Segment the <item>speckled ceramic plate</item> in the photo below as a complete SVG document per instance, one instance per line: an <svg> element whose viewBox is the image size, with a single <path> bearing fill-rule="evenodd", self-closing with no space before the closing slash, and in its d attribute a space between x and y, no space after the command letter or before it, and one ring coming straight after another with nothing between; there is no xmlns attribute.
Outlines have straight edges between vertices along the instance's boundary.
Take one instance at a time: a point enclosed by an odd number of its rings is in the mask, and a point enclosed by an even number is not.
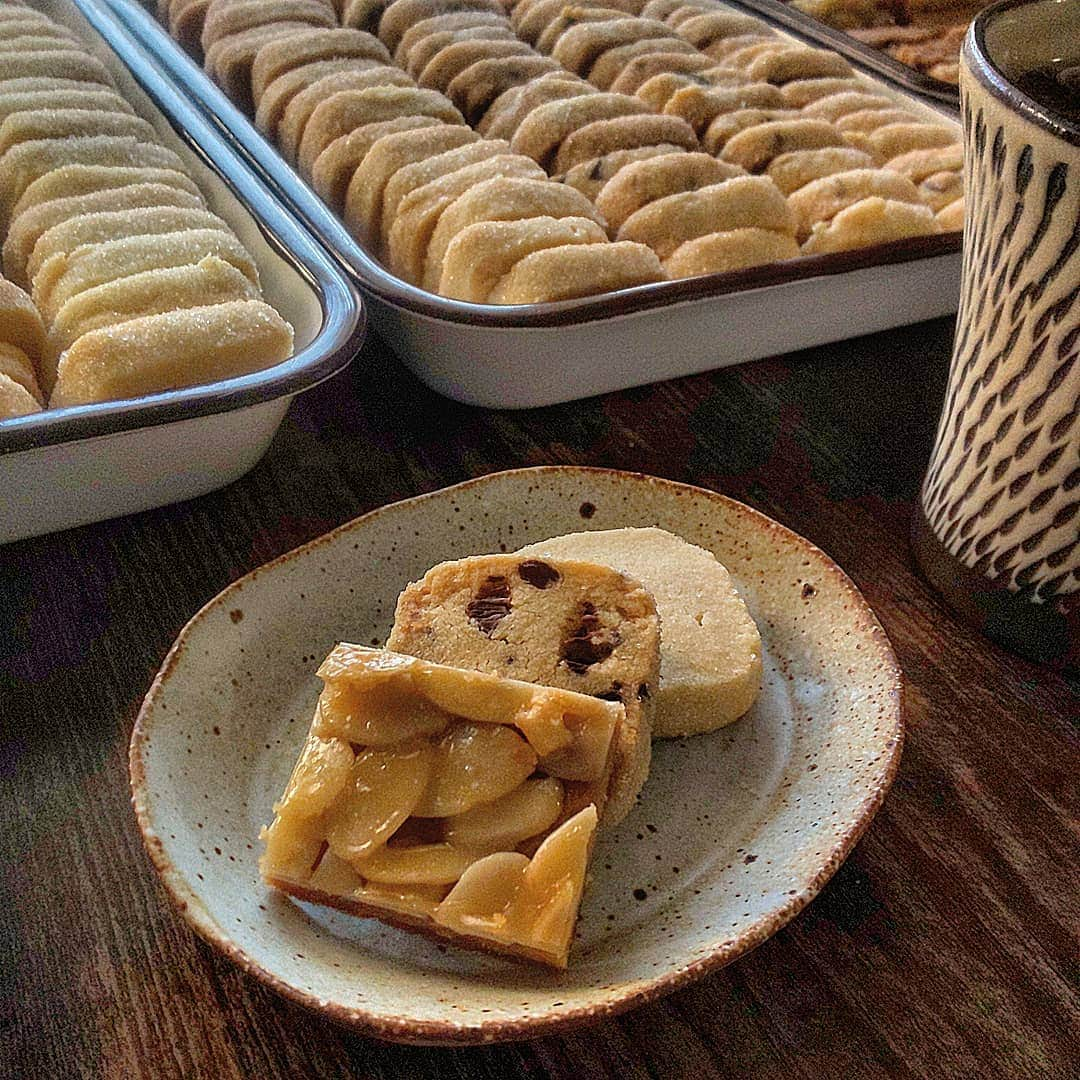
<svg viewBox="0 0 1080 1080"><path fill-rule="evenodd" d="M374 511L250 574L221 593L188 624L168 656L139 715L130 745L133 801L149 852L175 902L196 931L238 964L288 997L383 1038L422 1043L466 1043L529 1037L618 1012L685 984L745 953L784 925L819 891L865 830L895 774L902 738L899 672L886 636L853 584L822 551L769 519L713 492L637 475L579 468L539 468L500 473ZM599 839L569 969L562 974L449 947L368 921L291 901L264 888L257 873L258 834L286 780L310 721L319 686L313 670L338 640L378 643L386 639L399 589L440 560L503 550L569 531L657 524L711 550L728 566L762 631L766 680L759 703L741 722L712 735L658 743L640 804L623 823Z"/></svg>

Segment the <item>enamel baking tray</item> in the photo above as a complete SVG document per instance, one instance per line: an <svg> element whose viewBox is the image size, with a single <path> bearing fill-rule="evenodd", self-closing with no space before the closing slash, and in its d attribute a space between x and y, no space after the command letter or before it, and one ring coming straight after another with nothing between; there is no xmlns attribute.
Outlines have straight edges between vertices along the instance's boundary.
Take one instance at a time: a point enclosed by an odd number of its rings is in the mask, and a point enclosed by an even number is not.
<svg viewBox="0 0 1080 1080"><path fill-rule="evenodd" d="M401 281L367 253L350 235L342 222L173 40L153 16L134 0L107 0L118 23L130 29L156 58L162 68L234 142L338 258L365 295L374 327L423 382L450 398L499 409L542 406L730 365L953 313L958 305L961 235L955 232L850 252L811 257L735 272L654 284L561 303L514 306L479 305L446 299ZM884 90L940 121L957 123L955 115L887 85Z"/></svg>
<svg viewBox="0 0 1080 1080"><path fill-rule="evenodd" d="M266 299L294 325L296 350L290 359L269 369L215 383L135 399L58 409L0 422L0 544L196 496L229 483L249 470L264 453L294 396L336 373L348 363L358 346L364 320L358 293L309 232L285 209L199 112L159 73L154 62L96 0L42 0L32 5L73 29L90 50L108 65L122 93L189 166L211 209L229 222L257 262ZM100 31L107 25L109 45Z"/></svg>
<svg viewBox="0 0 1080 1080"><path fill-rule="evenodd" d="M923 73L899 61L886 52L861 41L842 30L831 27L781 0L724 0L733 6L744 8L749 12L782 27L791 34L839 53L857 66L873 72L907 89L950 105L956 110L959 106L959 90L958 86Z"/></svg>

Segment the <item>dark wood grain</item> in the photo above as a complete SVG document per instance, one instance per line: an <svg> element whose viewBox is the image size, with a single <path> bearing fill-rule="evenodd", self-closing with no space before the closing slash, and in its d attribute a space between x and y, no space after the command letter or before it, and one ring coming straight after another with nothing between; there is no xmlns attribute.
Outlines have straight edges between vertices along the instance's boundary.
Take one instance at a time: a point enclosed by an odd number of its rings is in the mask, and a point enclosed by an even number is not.
<svg viewBox="0 0 1080 1080"><path fill-rule="evenodd" d="M249 476L221 492L184 504L0 549L0 1074L15 1077L506 1077L1017 1078L1064 1080L1077 1075L1078 1020L1078 693L1066 679L1006 654L959 625L915 571L906 536L945 381L952 323L944 321L575 404L517 413L489 412L449 403L424 389L373 339L350 371L297 401L269 453ZM205 947L169 909L143 852L127 801L126 743L139 702L176 632L200 605L244 572L345 520L387 502L498 469L542 463L584 463L633 469L703 485L744 500L818 543L848 571L877 611L906 670L910 732L897 783L871 830L821 896L792 924L749 956L687 990L589 1030L517 1045L448 1051L397 1047L358 1037L281 1000Z"/></svg>

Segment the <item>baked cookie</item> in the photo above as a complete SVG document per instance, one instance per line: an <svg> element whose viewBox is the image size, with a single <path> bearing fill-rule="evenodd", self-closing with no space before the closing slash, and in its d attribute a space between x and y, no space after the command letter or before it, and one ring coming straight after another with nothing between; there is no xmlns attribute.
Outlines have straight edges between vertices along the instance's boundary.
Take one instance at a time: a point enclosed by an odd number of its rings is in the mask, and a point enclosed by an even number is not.
<svg viewBox="0 0 1080 1080"><path fill-rule="evenodd" d="M953 128L914 121L885 124L868 134L867 138L877 159L881 161L888 161L914 150L947 147L957 144L959 139L958 133Z"/></svg>
<svg viewBox="0 0 1080 1080"><path fill-rule="evenodd" d="M751 80L764 82L779 86L802 79L831 77L843 78L853 76L851 65L840 55L829 50L802 46L791 46L757 56L746 68L746 74Z"/></svg>
<svg viewBox="0 0 1080 1080"><path fill-rule="evenodd" d="M633 60L661 55L668 57L683 56L692 61L702 62L706 59L686 42L674 35L661 38L648 37L610 48L601 53L588 71L588 80L600 89L610 89L616 80Z"/></svg>
<svg viewBox="0 0 1080 1080"><path fill-rule="evenodd" d="M504 40L492 38L460 41L449 44L438 51L425 66L417 77L419 85L444 92L455 78L465 69L480 60L535 57L533 50L527 45L516 40Z"/></svg>
<svg viewBox="0 0 1080 1080"><path fill-rule="evenodd" d="M788 195L814 180L826 176L855 169L873 168L875 162L870 155L853 147L828 147L819 149L791 151L780 155L771 161L766 172L784 194Z"/></svg>
<svg viewBox="0 0 1080 1080"><path fill-rule="evenodd" d="M457 43L484 41L509 41L521 46L507 22L503 20L495 24L489 23L469 28L437 31L415 40L406 48L403 40L396 51L401 58L398 62L416 79L431 60L442 50ZM531 55L532 51L525 46L526 52Z"/></svg>
<svg viewBox="0 0 1080 1080"><path fill-rule="evenodd" d="M668 74L672 75L683 74L690 75L699 74L710 66L710 61L696 52L674 52L666 49L662 51L651 51L628 60L608 87L613 93L638 94L639 90L655 76ZM647 100L643 94L642 100Z"/></svg>
<svg viewBox="0 0 1080 1080"><path fill-rule="evenodd" d="M865 88L865 84L861 83L854 75L843 77L833 77L798 79L786 83L780 88L786 103L790 108L802 108L822 98L849 91L857 92Z"/></svg>
<svg viewBox="0 0 1080 1080"><path fill-rule="evenodd" d="M38 369L47 347L46 333L40 313L30 297L13 283L0 277L0 341L16 349L27 358L34 371Z"/></svg>
<svg viewBox="0 0 1080 1080"><path fill-rule="evenodd" d="M686 148L668 144L657 144L612 152L576 165L563 174L558 174L552 178L577 190L594 203L603 188L625 165L658 156L686 153Z"/></svg>
<svg viewBox="0 0 1080 1080"><path fill-rule="evenodd" d="M499 0L394 0L385 9L378 23L378 36L391 51L395 50L405 32L413 25L421 20L436 15L462 11L488 11L501 16L506 15Z"/></svg>
<svg viewBox="0 0 1080 1080"><path fill-rule="evenodd" d="M841 211L868 197L874 196L906 203L918 204L922 202L919 191L909 179L897 173L875 168L863 168L836 173L811 181L788 196L788 204L795 216L797 225L796 234L800 241L805 241L817 224L830 221Z"/></svg>
<svg viewBox="0 0 1080 1080"><path fill-rule="evenodd" d="M590 84L567 73L555 72L510 89L496 99L480 121L477 130L486 137L512 139L519 125L532 110L546 103L587 95L596 95L599 91Z"/></svg>
<svg viewBox="0 0 1080 1080"><path fill-rule="evenodd" d="M797 241L789 235L760 228L741 228L722 232L713 233L684 242L663 263L665 270L672 279L735 271L797 257L801 253Z"/></svg>
<svg viewBox="0 0 1080 1080"><path fill-rule="evenodd" d="M769 121L744 129L726 141L720 155L723 159L740 165L749 172L758 173L765 171L772 160L784 153L799 150L846 145L844 138L831 124L821 120L807 119L787 119Z"/></svg>
<svg viewBox="0 0 1080 1080"><path fill-rule="evenodd" d="M884 199L876 196L864 199L841 211L827 223L819 223L802 246L803 254L821 254L866 247L941 232L941 227L930 208L924 205Z"/></svg>
<svg viewBox="0 0 1080 1080"><path fill-rule="evenodd" d="M738 111L753 109L763 110L782 109L783 101L777 88L765 83L753 83L742 86L722 88L695 86L686 86L678 90L668 99L663 109L665 114L677 116L687 121L697 134L702 133L716 117Z"/></svg>
<svg viewBox="0 0 1080 1080"><path fill-rule="evenodd" d="M24 352L15 346L0 339L0 419L37 411L45 402L35 374L34 366ZM12 390L10 383L15 384L31 397L37 408L29 407L22 394ZM24 407L20 411L20 404Z"/></svg>
<svg viewBox="0 0 1080 1080"><path fill-rule="evenodd" d="M745 715L759 693L762 676L762 649L760 635L726 568L711 553L659 528L631 528L578 533L557 537L522 548L516 555L550 559L578 559L609 566L641 582L654 598L661 627L659 684L652 724L653 736L662 738L697 734L717 729Z"/></svg>
<svg viewBox="0 0 1080 1080"><path fill-rule="evenodd" d="M626 717L613 736L613 763L604 823L616 824L630 809L648 774L652 718L659 671L660 629L654 600L640 584L611 569L586 562L544 560L492 554L441 564L401 592L387 648L441 663L448 663L622 702ZM597 244L550 249L529 255L523 262L543 257L550 251L595 251L609 246Z"/></svg>
<svg viewBox="0 0 1080 1080"><path fill-rule="evenodd" d="M933 174L945 171L960 172L963 166L963 149L959 141L946 146L911 150L889 160L884 167L909 177L917 185Z"/></svg>
<svg viewBox="0 0 1080 1080"><path fill-rule="evenodd" d="M844 115L859 111L892 109L896 107L895 99L861 86L857 89L845 89L819 98L802 107L802 112L806 117L834 122Z"/></svg>
<svg viewBox="0 0 1080 1080"><path fill-rule="evenodd" d="M964 226L964 198L959 198L936 213L936 219L942 231L946 232L961 231Z"/></svg>
<svg viewBox="0 0 1080 1080"><path fill-rule="evenodd" d="M767 122L798 119L799 115L797 111L785 109L767 109L751 108L722 113L713 119L700 137L703 148L710 154L720 155L729 140L740 132Z"/></svg>
<svg viewBox="0 0 1080 1080"><path fill-rule="evenodd" d="M447 95L470 124L477 124L496 99L509 89L522 85L540 76L560 70L556 62L547 57L532 55L480 59L457 74L446 88Z"/></svg>
<svg viewBox="0 0 1080 1080"><path fill-rule="evenodd" d="M623 116L587 124L568 135L561 143L553 161L553 171L563 173L583 162L598 158L616 151L661 145L681 146L686 149L698 149L698 142L692 128L683 120L674 116L641 114Z"/></svg>

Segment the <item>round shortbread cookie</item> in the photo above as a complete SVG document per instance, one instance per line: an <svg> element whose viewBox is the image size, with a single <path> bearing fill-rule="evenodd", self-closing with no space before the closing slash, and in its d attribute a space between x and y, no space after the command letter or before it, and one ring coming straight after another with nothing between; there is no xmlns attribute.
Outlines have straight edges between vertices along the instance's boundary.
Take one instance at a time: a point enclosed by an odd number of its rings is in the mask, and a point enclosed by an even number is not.
<svg viewBox="0 0 1080 1080"><path fill-rule="evenodd" d="M443 257L442 272L437 290L441 296L476 303L485 303L498 282L525 256L542 249L572 244L607 243L607 233L590 218L571 217L567 218L535 217L508 221L481 221L461 229L450 242Z"/></svg>
<svg viewBox="0 0 1080 1080"><path fill-rule="evenodd" d="M963 166L963 148L959 142L942 147L917 149L906 152L889 160L884 167L904 174L917 184L935 173L946 171L961 171Z"/></svg>
<svg viewBox="0 0 1080 1080"><path fill-rule="evenodd" d="M622 701L626 714L612 745L612 773L604 816L605 824L614 824L626 816L647 776L651 750L651 720L659 675L660 627L653 598L635 581L597 564L491 555L440 564L400 594L387 648L425 659ZM600 249L606 245L589 245L572 250Z"/></svg>
<svg viewBox="0 0 1080 1080"><path fill-rule="evenodd" d="M11 419L40 412L42 407L33 394L17 381L0 372L0 420Z"/></svg>
<svg viewBox="0 0 1080 1080"><path fill-rule="evenodd" d="M804 46L795 46L760 55L747 66L746 73L749 78L779 86L802 79L832 77L839 79L854 75L851 66L842 56L829 50Z"/></svg>
<svg viewBox="0 0 1080 1080"><path fill-rule="evenodd" d="M818 98L802 107L803 116L834 122L843 116L853 112L869 110L881 110L895 108L895 101L882 93L873 92L860 86L856 90L847 89Z"/></svg>
<svg viewBox="0 0 1080 1080"><path fill-rule="evenodd" d="M583 195L565 185L549 181L510 177L498 177L480 183L460 195L443 211L428 243L421 284L430 291L436 291L442 277L444 256L449 244L462 229L477 222L513 220L535 217L566 218L588 218L602 228L605 223L593 206Z"/></svg>
<svg viewBox="0 0 1080 1080"><path fill-rule="evenodd" d="M888 161L913 150L946 147L959 144L959 134L952 128L914 121L888 124L875 130L866 136L877 159L881 161Z"/></svg>
<svg viewBox="0 0 1080 1080"><path fill-rule="evenodd" d="M682 17L668 18L669 24L677 28L679 35L699 50L705 51L716 42L725 39L750 35L759 35L765 32L764 24L755 17L728 10L692 12L682 7Z"/></svg>
<svg viewBox="0 0 1080 1080"><path fill-rule="evenodd" d="M52 407L143 396L166 390L217 381L275 365L292 355L293 330L272 307L258 300L244 300L159 314L100 329L80 337L61 357L57 382L49 401Z"/></svg>
<svg viewBox="0 0 1080 1080"><path fill-rule="evenodd" d="M668 144L657 145L614 151L601 157L588 160L553 178L577 190L594 202L605 185L611 179L627 164L653 157L687 152L685 148Z"/></svg>
<svg viewBox="0 0 1080 1080"><path fill-rule="evenodd" d="M589 69L587 77L592 84L603 90L610 89L629 63L636 59L653 57L658 54L668 56L683 56L692 61L704 62L705 58L686 42L673 34L662 38L643 38L607 49L600 54Z"/></svg>
<svg viewBox="0 0 1080 1080"><path fill-rule="evenodd" d="M747 61L764 49L765 52L785 47L763 24L757 31L716 39L700 49L704 54L711 57L718 63L727 66L730 58L735 57L736 67L738 63L737 53L744 53Z"/></svg>
<svg viewBox="0 0 1080 1080"><path fill-rule="evenodd" d="M532 110L548 102L595 94L600 92L590 84L568 73L556 72L549 75L545 75L507 91L494 101L478 125L478 130L487 137L512 139L519 125Z"/></svg>
<svg viewBox="0 0 1080 1080"><path fill-rule="evenodd" d="M439 124L434 127L416 128L385 134L372 142L368 151L359 162L348 184L344 200L344 218L353 233L376 247L381 235L383 198L387 183L401 169L414 163L428 160L438 155L479 140L480 136L465 126Z"/></svg>
<svg viewBox="0 0 1080 1080"><path fill-rule="evenodd" d="M681 117L699 134L705 131L713 120L719 116L750 109L767 110L781 109L783 105L782 97L776 88L764 83L754 83L736 87L718 88L705 88L694 85L684 87L676 91L664 105L664 114Z"/></svg>
<svg viewBox="0 0 1080 1080"><path fill-rule="evenodd" d="M45 402L36 377L33 364L25 353L15 345L0 340L0 376L8 379L16 383L28 392L40 406ZM0 409L0 416L4 415Z"/></svg>
<svg viewBox="0 0 1080 1080"><path fill-rule="evenodd" d="M656 41L658 49L661 43L682 41L679 37L662 23L640 18L627 18L583 23L569 27L561 34L551 50L551 55L566 68L588 78L593 67L603 54L618 47L645 40Z"/></svg>
<svg viewBox="0 0 1080 1080"><path fill-rule="evenodd" d="M202 30L210 0L175 0L169 6L167 22L171 36L187 50L198 56L202 54L201 40Z"/></svg>
<svg viewBox="0 0 1080 1080"><path fill-rule="evenodd" d="M258 102L255 113L255 122L258 129L272 138L277 139L279 125L289 104L295 96L321 79L334 75L376 70L386 70L386 65L374 60L346 58L342 59L318 61L295 68L280 75L267 86Z"/></svg>
<svg viewBox="0 0 1080 1080"><path fill-rule="evenodd" d="M446 14L458 11L488 11L502 15L506 14L499 0L393 0L384 11L378 25L378 36L391 51L395 50L405 32L415 23L438 14Z"/></svg>
<svg viewBox="0 0 1080 1080"><path fill-rule="evenodd" d="M672 195L651 202L629 217L616 234L618 240L631 240L649 245L661 259L668 259L683 242L715 232L748 227L769 229L794 236L794 218L783 196L768 177L740 176L699 190Z"/></svg>
<svg viewBox="0 0 1080 1080"><path fill-rule="evenodd" d="M642 114L618 117L589 123L573 132L563 140L554 158L553 169L557 172L565 172L581 162L606 155L616 150L664 144L679 146L689 149L697 149L699 145L692 128L684 121L674 116Z"/></svg>
<svg viewBox="0 0 1080 1080"><path fill-rule="evenodd" d="M394 62L401 66L407 67L414 48L437 34L448 33L469 32L476 29L505 29L508 25L505 14L485 11L460 11L437 15L419 21L411 26L402 36L394 52Z"/></svg>
<svg viewBox="0 0 1080 1080"><path fill-rule="evenodd" d="M766 122L798 119L800 114L796 110L780 109L744 109L718 115L711 121L701 137L702 146L709 153L715 155L720 154L728 140L742 131Z"/></svg>
<svg viewBox="0 0 1080 1080"><path fill-rule="evenodd" d="M524 44L518 41L508 23L504 22L497 24L486 24L462 29L437 31L414 41L406 51L403 44L399 45L397 52L404 53L401 63L414 78L418 78L430 61L445 48L458 43L483 41L497 41L512 42L520 46Z"/></svg>
<svg viewBox="0 0 1080 1080"><path fill-rule="evenodd" d="M496 99L507 90L524 84L542 75L560 70L556 62L540 55L482 59L475 62L458 73L447 87L446 93L470 124L477 124Z"/></svg>
<svg viewBox="0 0 1080 1080"><path fill-rule="evenodd" d="M252 67L252 95L257 106L268 87L283 74L312 63L321 61L367 59L387 64L391 62L390 54L377 38L365 32L341 27L315 28L267 43L259 49Z"/></svg>
<svg viewBox="0 0 1080 1080"><path fill-rule="evenodd" d="M41 314L27 293L11 282L0 277L0 341L14 347L27 356L36 369L45 353L47 341Z"/></svg>
<svg viewBox="0 0 1080 1080"><path fill-rule="evenodd" d="M909 110L895 108L893 109L872 109L860 110L842 115L833 123L841 133L853 132L869 133L888 124L897 123L909 123L918 119Z"/></svg>
<svg viewBox="0 0 1080 1080"><path fill-rule="evenodd" d="M954 202L963 197L963 175L957 171L941 171L925 178L918 186L919 198L936 213L941 211Z"/></svg>
<svg viewBox="0 0 1080 1080"><path fill-rule="evenodd" d="M690 75L700 73L709 67L710 61L695 51L688 52L673 52L666 49L662 51L651 51L628 58L608 87L614 93L637 94L640 89L655 76L664 74L673 75L681 74Z"/></svg>
<svg viewBox="0 0 1080 1080"><path fill-rule="evenodd" d="M154 143L158 137L154 128L143 118L124 112L103 112L74 109L49 109L35 112L17 112L10 115L0 124L0 156L22 143L42 140L100 136L131 137L143 142Z"/></svg>
<svg viewBox="0 0 1080 1080"><path fill-rule="evenodd" d="M216 229L188 229L172 233L132 236L96 244L82 245L65 256L57 276L47 289L35 287L34 299L45 316L51 319L65 302L88 289L144 271L196 264L206 256L214 256L233 265L258 288L259 282L258 270L251 256L235 236Z"/></svg>
<svg viewBox="0 0 1080 1080"><path fill-rule="evenodd" d="M204 60L204 68L223 91L241 110L250 114L256 110L251 91L251 70L258 52L265 44L290 37L306 29L308 24L296 22L273 22L233 34L218 40L207 50Z"/></svg>
<svg viewBox="0 0 1080 1080"><path fill-rule="evenodd" d="M678 279L740 270L794 258L800 255L799 245L793 237L769 230L757 228L741 228L728 231L709 234L687 241L679 246L663 264L666 271L672 279Z"/></svg>
<svg viewBox="0 0 1080 1080"><path fill-rule="evenodd" d="M96 83L108 87L114 87L112 76L101 60L80 49L59 47L54 50L43 50L30 53L8 55L4 58L2 73L4 80L27 78L47 78Z"/></svg>
<svg viewBox="0 0 1080 1080"><path fill-rule="evenodd" d="M333 7L322 0L273 0L272 4L263 0L211 0L204 18L200 41L203 51L208 52L214 44L228 37L274 22L292 22L330 28L338 23Z"/></svg>
<svg viewBox="0 0 1080 1080"><path fill-rule="evenodd" d="M870 155L853 147L828 147L819 149L790 151L773 159L765 172L786 196L818 178L855 169L874 168L874 160Z"/></svg>
<svg viewBox="0 0 1080 1080"><path fill-rule="evenodd" d="M420 86L444 92L458 74L479 60L518 57L531 57L536 55L529 46L519 41L488 38L458 41L438 50L431 58L417 77Z"/></svg>
<svg viewBox="0 0 1080 1080"><path fill-rule="evenodd" d="M723 159L740 165L749 172L763 172L773 159L784 153L796 150L847 145L842 135L829 122L809 119L792 119L767 121L742 130L726 141L720 155Z"/></svg>
<svg viewBox="0 0 1080 1080"><path fill-rule="evenodd" d="M347 192L353 177L371 148L378 139L396 132L436 129L463 132L468 130L461 125L449 125L433 117L419 116L404 116L361 126L331 142L317 157L312 169L311 184L327 204L340 213L347 207Z"/></svg>
<svg viewBox="0 0 1080 1080"><path fill-rule="evenodd" d="M867 247L940 232L941 227L929 207L870 196L841 211L830 222L817 225L802 247L803 254L822 254Z"/></svg>
<svg viewBox="0 0 1080 1080"><path fill-rule="evenodd" d="M656 199L713 185L743 173L741 168L718 160L705 153L687 152L656 156L625 165L603 186L595 200L597 210L602 214L610 229L616 232L632 214Z"/></svg>
<svg viewBox="0 0 1080 1080"><path fill-rule="evenodd" d="M94 91L78 90L48 90L13 92L0 92L0 123L15 113L38 113L42 111L55 109L134 114L134 110L117 92L105 87L98 86Z"/></svg>
<svg viewBox="0 0 1080 1080"><path fill-rule="evenodd" d="M602 6L567 5L552 19L543 28L537 37L534 46L540 52L550 55L565 32L572 28L585 24L607 23L616 20L625 21L626 16L620 9Z"/></svg>
<svg viewBox="0 0 1080 1080"><path fill-rule="evenodd" d="M697 87L709 89L712 85L703 71L699 72L664 71L651 76L643 81L635 92L635 96L647 102L655 111L662 111L675 94L686 87Z"/></svg>
<svg viewBox="0 0 1080 1080"><path fill-rule="evenodd" d="M822 98L845 92L859 92L866 86L853 76L805 79L799 79L786 83L781 89L786 104L792 108L802 108Z"/></svg>
<svg viewBox="0 0 1080 1080"><path fill-rule="evenodd" d="M375 34L379 20L388 4L388 0L345 0L339 5L339 13L341 25L348 28L353 28Z"/></svg>
<svg viewBox="0 0 1080 1080"><path fill-rule="evenodd" d="M964 198L959 198L938 212L936 218L941 230L947 232L962 231L964 224Z"/></svg>
<svg viewBox="0 0 1080 1080"><path fill-rule="evenodd" d="M520 154L502 154L465 166L452 173L440 177L414 190L400 201L392 223L388 223L387 252L392 269L411 283L420 284L429 242L441 215L456 198L481 181L501 176L546 180L545 174L535 163Z"/></svg>
<svg viewBox="0 0 1080 1080"><path fill-rule="evenodd" d="M788 197L788 204L796 218L797 226L796 236L803 242L818 223L831 221L839 212L868 197L877 196L886 199L915 204L922 202L918 189L908 178L888 170L873 168L864 168L832 174L809 182Z"/></svg>
<svg viewBox="0 0 1080 1080"><path fill-rule="evenodd" d="M651 114L651 110L644 102L629 96L602 92L548 102L538 106L524 117L510 141L512 149L528 156L544 166L549 165L563 141L574 132L595 121L627 116Z"/></svg>

